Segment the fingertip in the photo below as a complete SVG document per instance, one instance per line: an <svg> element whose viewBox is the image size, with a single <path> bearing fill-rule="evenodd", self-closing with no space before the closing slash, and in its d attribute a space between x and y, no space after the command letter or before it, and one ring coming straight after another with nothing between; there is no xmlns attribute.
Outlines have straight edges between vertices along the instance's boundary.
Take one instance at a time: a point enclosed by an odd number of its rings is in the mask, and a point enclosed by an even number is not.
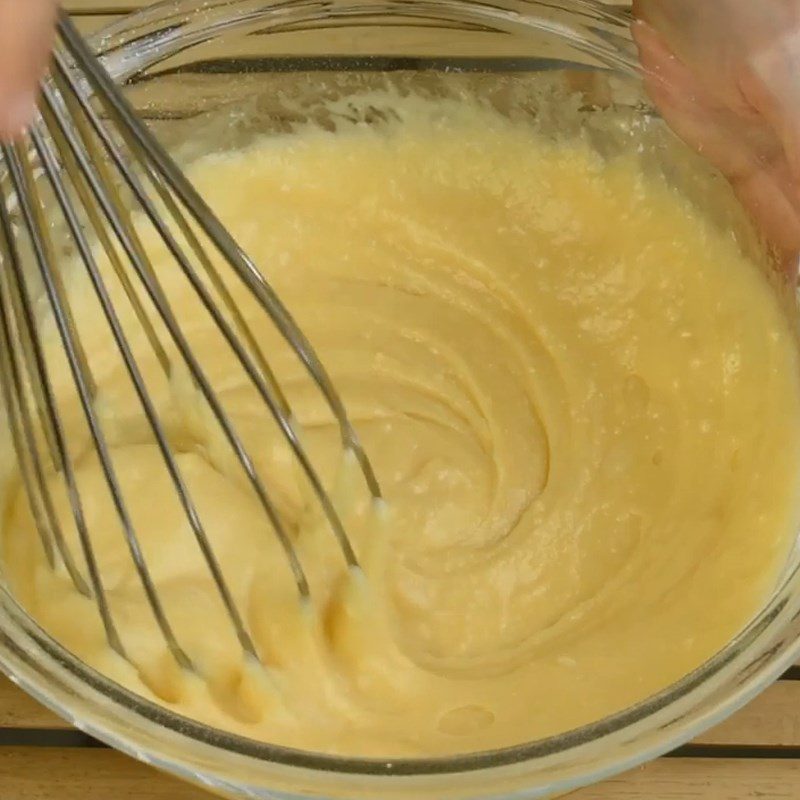
<svg viewBox="0 0 800 800"><path fill-rule="evenodd" d="M38 83L46 71L53 38L57 4L54 0L41 0L22 2L18 0L0 0L0 140L9 141L19 137L35 118Z"/></svg>
<svg viewBox="0 0 800 800"><path fill-rule="evenodd" d="M23 90L0 101L0 139L7 142L15 140L24 134L33 121L36 115L36 95L30 91Z"/></svg>

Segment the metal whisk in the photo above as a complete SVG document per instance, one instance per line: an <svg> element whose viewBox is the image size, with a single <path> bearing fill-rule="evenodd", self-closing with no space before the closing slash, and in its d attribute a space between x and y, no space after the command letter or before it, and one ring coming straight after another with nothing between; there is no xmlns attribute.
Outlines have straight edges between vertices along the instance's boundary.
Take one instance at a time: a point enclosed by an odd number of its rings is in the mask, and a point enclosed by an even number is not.
<svg viewBox="0 0 800 800"><path fill-rule="evenodd" d="M45 356L30 271L43 288L91 440L147 601L171 654L184 669L194 666L173 630L146 562L110 452L107 434L95 406L96 385L59 271L50 220L44 217L43 189L53 194L64 225L80 257L186 517L244 652L258 659L256 647L223 574L107 288L93 252L95 241L103 247L163 369L168 373L173 367L133 286L143 290L210 411L285 551L301 596L309 595L308 581L279 510L173 311L131 223L130 207L121 201L120 185L150 221L274 419L308 481L349 566L357 567L357 559L339 515L296 431L291 409L252 333L194 231L194 225L225 260L300 359L338 421L343 447L355 454L373 498L380 498L379 485L336 391L314 351L266 280L145 126L64 13L60 14L50 77L42 83L39 116L23 141L2 147L0 187L0 386L23 485L50 566L64 565L76 589L96 602L109 645L120 655L129 658L112 613L84 511L84 504ZM88 576L84 578L57 518L46 476L54 474L64 485Z"/></svg>

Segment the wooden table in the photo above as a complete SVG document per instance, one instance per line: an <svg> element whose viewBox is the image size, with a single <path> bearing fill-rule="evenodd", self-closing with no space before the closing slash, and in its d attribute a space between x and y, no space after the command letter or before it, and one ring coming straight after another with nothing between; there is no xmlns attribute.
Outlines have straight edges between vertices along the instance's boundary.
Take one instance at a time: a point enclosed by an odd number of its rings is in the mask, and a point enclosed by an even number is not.
<svg viewBox="0 0 800 800"><path fill-rule="evenodd" d="M573 800L795 800L800 799L800 667L793 668L785 678L733 719L670 757L605 784L576 793ZM155 772L71 729L4 679L0 677L0 800L201 800L209 795ZM74 12L82 28L91 31L144 3L130 0L65 0L66 7Z"/></svg>
<svg viewBox="0 0 800 800"><path fill-rule="evenodd" d="M732 719L671 756L599 786L575 793L570 800L797 800L800 796L800 667L793 668L786 677ZM86 737L44 709L4 678L0 678L0 799L5 800L203 800L210 795L162 775Z"/></svg>

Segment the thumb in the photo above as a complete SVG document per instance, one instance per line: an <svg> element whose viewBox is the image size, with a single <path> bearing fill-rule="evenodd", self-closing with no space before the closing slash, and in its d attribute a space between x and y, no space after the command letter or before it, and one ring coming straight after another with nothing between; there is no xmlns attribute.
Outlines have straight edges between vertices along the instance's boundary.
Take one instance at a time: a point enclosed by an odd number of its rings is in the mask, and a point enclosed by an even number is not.
<svg viewBox="0 0 800 800"><path fill-rule="evenodd" d="M20 134L34 117L38 82L46 69L52 43L57 3L53 0L0 0L0 140L9 140Z"/></svg>

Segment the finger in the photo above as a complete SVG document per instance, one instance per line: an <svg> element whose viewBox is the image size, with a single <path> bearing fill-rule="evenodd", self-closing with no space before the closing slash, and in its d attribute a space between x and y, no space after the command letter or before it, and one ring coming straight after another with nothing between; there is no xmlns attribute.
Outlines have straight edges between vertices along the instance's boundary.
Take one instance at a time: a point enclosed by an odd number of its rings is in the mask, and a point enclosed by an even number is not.
<svg viewBox="0 0 800 800"><path fill-rule="evenodd" d="M781 140L795 180L800 187L800 26L787 31L770 45L752 56L740 80L740 90L750 103L767 121Z"/></svg>
<svg viewBox="0 0 800 800"><path fill-rule="evenodd" d="M739 201L748 212L758 228L767 240L780 254L797 254L800 250L800 215L793 200L793 193L780 175L769 169L753 172L748 176L732 181L733 187Z"/></svg>
<svg viewBox="0 0 800 800"><path fill-rule="evenodd" d="M675 56L663 37L647 23L640 22L634 25L633 34L639 49L646 89L671 129L695 150L703 155L729 179L739 200L764 236L775 247L784 262L796 267L796 255L800 249L800 198L779 138L760 114L739 115L721 104L696 82L693 71Z"/></svg>
<svg viewBox="0 0 800 800"><path fill-rule="evenodd" d="M747 124L719 106L695 80L693 71L673 54L665 39L647 23L641 22L634 25L634 37L639 48L645 88L671 129L692 148L702 154L730 179L748 173L758 168L758 158L750 144L755 135Z"/></svg>
<svg viewBox="0 0 800 800"><path fill-rule="evenodd" d="M21 133L34 117L38 83L46 68L52 43L56 11L56 0L0 0L0 139L9 140Z"/></svg>

